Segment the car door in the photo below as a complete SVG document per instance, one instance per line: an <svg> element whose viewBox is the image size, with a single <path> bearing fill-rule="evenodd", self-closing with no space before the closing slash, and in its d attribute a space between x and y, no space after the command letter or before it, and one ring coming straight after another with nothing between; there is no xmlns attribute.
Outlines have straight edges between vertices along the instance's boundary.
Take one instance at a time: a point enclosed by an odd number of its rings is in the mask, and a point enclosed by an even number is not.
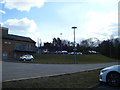
<svg viewBox="0 0 120 90"><path fill-rule="evenodd" d="M28 54L27 59L28 60L32 59L31 58Z"/></svg>

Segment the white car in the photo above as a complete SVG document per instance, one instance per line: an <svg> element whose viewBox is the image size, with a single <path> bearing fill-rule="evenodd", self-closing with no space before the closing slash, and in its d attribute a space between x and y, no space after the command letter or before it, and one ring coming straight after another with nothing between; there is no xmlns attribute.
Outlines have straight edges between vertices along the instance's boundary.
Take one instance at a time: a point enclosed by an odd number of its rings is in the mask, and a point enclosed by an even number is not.
<svg viewBox="0 0 120 90"><path fill-rule="evenodd" d="M74 55L74 52L69 52L71 53L67 53L70 55Z"/></svg>
<svg viewBox="0 0 120 90"><path fill-rule="evenodd" d="M82 53L81 52L77 52L73 53L75 52L71 52L67 54L71 55L75 55L73 54L78 55L82 55Z"/></svg>
<svg viewBox="0 0 120 90"><path fill-rule="evenodd" d="M82 53L80 52L75 53L78 55L82 55Z"/></svg>
<svg viewBox="0 0 120 90"><path fill-rule="evenodd" d="M114 86L119 86L120 84L120 65L112 65L114 66L107 67L101 70L100 72L100 76L99 81L101 82L105 82L109 84L107 85Z"/></svg>
<svg viewBox="0 0 120 90"><path fill-rule="evenodd" d="M31 55L24 55L20 57L19 60L24 60L25 61L30 60L34 60L34 57Z"/></svg>

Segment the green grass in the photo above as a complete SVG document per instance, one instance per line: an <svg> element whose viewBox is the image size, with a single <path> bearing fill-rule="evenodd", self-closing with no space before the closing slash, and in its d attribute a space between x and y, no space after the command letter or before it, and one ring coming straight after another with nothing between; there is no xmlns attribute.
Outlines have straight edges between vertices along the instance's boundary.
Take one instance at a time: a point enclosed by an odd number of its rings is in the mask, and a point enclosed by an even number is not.
<svg viewBox="0 0 120 90"><path fill-rule="evenodd" d="M94 85L98 83L99 77L99 71L101 70L93 70L89 71L81 72L70 74L62 75L60 76L46 77L39 78L27 80L15 81L9 82L5 82L1 85L3 85L3 88L87 88Z"/></svg>
<svg viewBox="0 0 120 90"><path fill-rule="evenodd" d="M11 60L14 62L18 62L29 63L33 63L48 64L74 64L74 55L63 55L49 54L43 54L45 55L41 54L36 56L35 55L35 60L33 61L25 61ZM102 63L117 62L118 62L118 60L107 57L99 54L90 54L88 55L76 55L76 64L87 64ZM10 60L9 60L10 62L12 61Z"/></svg>
<svg viewBox="0 0 120 90"><path fill-rule="evenodd" d="M37 55L34 61L34 63L45 63L60 64L73 64L74 62L74 55L39 55L38 57ZM103 63L114 62L118 62L118 60L112 59L108 57L101 55L76 55L76 64L84 64L99 63Z"/></svg>

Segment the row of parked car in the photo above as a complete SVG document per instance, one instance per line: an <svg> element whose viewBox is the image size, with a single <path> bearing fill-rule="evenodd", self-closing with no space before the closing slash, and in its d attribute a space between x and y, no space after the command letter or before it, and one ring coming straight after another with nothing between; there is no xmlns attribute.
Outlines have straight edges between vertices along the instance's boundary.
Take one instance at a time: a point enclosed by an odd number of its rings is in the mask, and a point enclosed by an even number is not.
<svg viewBox="0 0 120 90"><path fill-rule="evenodd" d="M75 55L74 54L78 55L82 55L82 52L71 52L67 54L71 55Z"/></svg>
<svg viewBox="0 0 120 90"><path fill-rule="evenodd" d="M63 54L76 55L89 54L100 54L98 52L94 51L82 52L84 53L80 52L69 52L69 53L66 51L58 51L54 52L50 52L45 54ZM34 60L34 59L33 55L24 55L20 57L19 60L24 60L22 61L30 60Z"/></svg>
<svg viewBox="0 0 120 90"><path fill-rule="evenodd" d="M52 52L46 51L48 52L43 52L40 54L67 54L72 55L76 54L76 55L89 54L101 54L99 52L95 51L91 51L79 52L74 52L62 51L58 51Z"/></svg>

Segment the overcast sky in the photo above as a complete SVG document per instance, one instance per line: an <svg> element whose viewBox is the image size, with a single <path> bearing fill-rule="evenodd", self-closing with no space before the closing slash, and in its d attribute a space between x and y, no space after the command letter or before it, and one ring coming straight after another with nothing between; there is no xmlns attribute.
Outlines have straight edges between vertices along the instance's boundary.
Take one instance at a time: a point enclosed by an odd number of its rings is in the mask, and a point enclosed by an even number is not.
<svg viewBox="0 0 120 90"><path fill-rule="evenodd" d="M120 0L0 0L0 18L0 23L5 27L9 28L9 34L13 34L30 37L34 40L37 41L38 37L39 38L44 42L51 42L54 37L59 37L66 40L73 41L73 29L70 28L73 26L77 26L76 33L76 41L80 43L80 40L89 38L96 37L102 40L103 39L110 37L112 35L116 37L117 35L118 37L118 1ZM62 35L59 34L62 33Z"/></svg>

